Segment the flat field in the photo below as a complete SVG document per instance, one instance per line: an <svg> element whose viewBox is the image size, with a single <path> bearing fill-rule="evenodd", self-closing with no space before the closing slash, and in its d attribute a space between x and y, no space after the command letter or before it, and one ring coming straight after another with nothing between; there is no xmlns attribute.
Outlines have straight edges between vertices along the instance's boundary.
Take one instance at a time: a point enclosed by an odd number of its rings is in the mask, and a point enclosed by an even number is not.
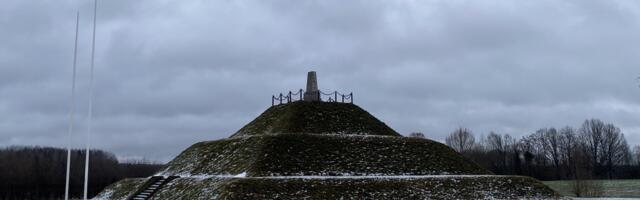
<svg viewBox="0 0 640 200"><path fill-rule="evenodd" d="M603 185L603 197L624 197L626 198L631 197L640 198L640 179L633 179L629 180L595 180ZM543 183L547 185L561 194L565 196L575 196L571 192L571 181L544 181Z"/></svg>

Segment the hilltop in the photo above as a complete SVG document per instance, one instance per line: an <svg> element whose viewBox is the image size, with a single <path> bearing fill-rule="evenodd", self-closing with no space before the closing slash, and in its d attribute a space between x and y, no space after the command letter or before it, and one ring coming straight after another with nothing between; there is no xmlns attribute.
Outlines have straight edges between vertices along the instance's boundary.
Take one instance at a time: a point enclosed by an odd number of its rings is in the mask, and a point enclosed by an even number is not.
<svg viewBox="0 0 640 200"><path fill-rule="evenodd" d="M297 101L295 102L273 106L268 109L248 124L247 124L230 137L279 133L304 133L327 134L374 135L397 136L401 135L363 109L354 104L348 103L344 103L308 101Z"/></svg>

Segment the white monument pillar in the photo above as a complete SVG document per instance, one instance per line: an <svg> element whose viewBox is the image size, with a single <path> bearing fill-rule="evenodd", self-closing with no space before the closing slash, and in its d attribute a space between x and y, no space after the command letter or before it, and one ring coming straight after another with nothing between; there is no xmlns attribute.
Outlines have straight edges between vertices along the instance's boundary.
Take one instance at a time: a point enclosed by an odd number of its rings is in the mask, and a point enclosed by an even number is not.
<svg viewBox="0 0 640 200"><path fill-rule="evenodd" d="M315 71L312 71L308 72L308 73L306 90L304 94L304 101L321 101L320 96L320 92L318 89L316 72Z"/></svg>

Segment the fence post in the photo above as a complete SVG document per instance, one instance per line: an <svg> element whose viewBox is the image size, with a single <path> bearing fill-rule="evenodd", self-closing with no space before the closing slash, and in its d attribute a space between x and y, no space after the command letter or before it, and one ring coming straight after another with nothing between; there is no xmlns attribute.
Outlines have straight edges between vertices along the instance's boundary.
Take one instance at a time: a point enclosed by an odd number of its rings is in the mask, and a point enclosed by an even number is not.
<svg viewBox="0 0 640 200"><path fill-rule="evenodd" d="M350 93L350 96L351 104L353 104L353 93Z"/></svg>
<svg viewBox="0 0 640 200"><path fill-rule="evenodd" d="M292 93L293 92L289 91L288 98L288 103L291 103L291 99Z"/></svg>
<svg viewBox="0 0 640 200"><path fill-rule="evenodd" d="M282 104L283 96L283 95L281 92L279 98L280 104Z"/></svg>
<svg viewBox="0 0 640 200"><path fill-rule="evenodd" d="M275 97L276 96L272 95L272 105L273 107L275 102L274 101Z"/></svg>
<svg viewBox="0 0 640 200"><path fill-rule="evenodd" d="M343 94L341 95L342 99L342 103L344 103L344 101L345 95Z"/></svg>
<svg viewBox="0 0 640 200"><path fill-rule="evenodd" d="M322 100L321 92L319 90L317 91L316 91L318 98L319 101L323 101Z"/></svg>
<svg viewBox="0 0 640 200"><path fill-rule="evenodd" d="M334 102L337 102L337 91L334 91Z"/></svg>
<svg viewBox="0 0 640 200"><path fill-rule="evenodd" d="M300 99L298 100L302 101L303 99L303 90L301 89L299 90L299 94L300 98L299 96Z"/></svg>

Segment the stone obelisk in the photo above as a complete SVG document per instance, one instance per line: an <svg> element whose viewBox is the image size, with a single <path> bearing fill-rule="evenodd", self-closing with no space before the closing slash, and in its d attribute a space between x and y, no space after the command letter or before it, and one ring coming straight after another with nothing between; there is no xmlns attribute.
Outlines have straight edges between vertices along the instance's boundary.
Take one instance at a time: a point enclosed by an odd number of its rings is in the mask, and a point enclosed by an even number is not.
<svg viewBox="0 0 640 200"><path fill-rule="evenodd" d="M321 101L320 96L320 92L318 89L317 78L316 73L315 71L312 71L308 72L308 73L306 90L304 94L304 101Z"/></svg>

